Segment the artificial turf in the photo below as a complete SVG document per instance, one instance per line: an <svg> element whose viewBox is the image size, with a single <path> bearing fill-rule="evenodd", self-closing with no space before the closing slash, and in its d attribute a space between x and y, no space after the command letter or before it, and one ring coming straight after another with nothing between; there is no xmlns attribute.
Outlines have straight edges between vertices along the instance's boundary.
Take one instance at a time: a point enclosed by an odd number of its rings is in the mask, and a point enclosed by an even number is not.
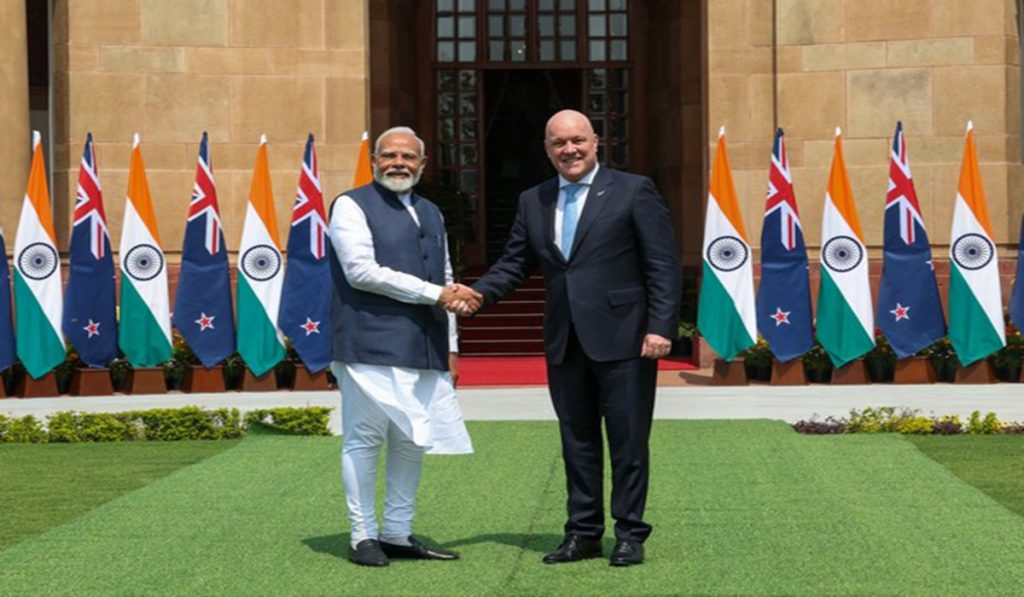
<svg viewBox="0 0 1024 597"><path fill-rule="evenodd" d="M235 445L237 441L185 441L181 442L144 442L80 444L0 444L0 551L24 539L41 533L119 496L142 487L178 469L195 463Z"/></svg>
<svg viewBox="0 0 1024 597"><path fill-rule="evenodd" d="M1018 593L1024 579L1024 519L927 456L908 439L895 435L801 436L779 421L656 421L652 441L653 465L648 517L656 529L647 544L648 558L644 566L613 570L604 559L562 566L542 566L539 557L559 543L564 515L564 480L554 422L472 422L477 455L429 458L421 487L416 528L419 535L463 553L459 562L396 562L388 569L362 569L345 562L347 535L338 470L339 438L251 437L232 448L123 496L57 528L0 552L0 593L263 594L625 594Z"/></svg>

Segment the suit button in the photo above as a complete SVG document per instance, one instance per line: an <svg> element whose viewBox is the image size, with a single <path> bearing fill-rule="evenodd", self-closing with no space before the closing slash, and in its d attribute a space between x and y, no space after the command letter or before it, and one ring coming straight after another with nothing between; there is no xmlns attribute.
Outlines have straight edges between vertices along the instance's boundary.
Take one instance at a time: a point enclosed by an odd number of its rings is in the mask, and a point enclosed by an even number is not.
<svg viewBox="0 0 1024 597"><path fill-rule="evenodd" d="M428 260L428 256L427 255L423 255L423 260L426 261Z"/></svg>

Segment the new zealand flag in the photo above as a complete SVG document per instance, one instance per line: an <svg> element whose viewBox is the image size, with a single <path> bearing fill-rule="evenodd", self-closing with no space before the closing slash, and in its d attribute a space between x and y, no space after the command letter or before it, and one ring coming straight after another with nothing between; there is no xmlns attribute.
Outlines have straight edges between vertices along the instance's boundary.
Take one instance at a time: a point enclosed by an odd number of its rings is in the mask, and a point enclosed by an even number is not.
<svg viewBox="0 0 1024 597"><path fill-rule="evenodd" d="M70 267L65 293L62 327L65 337L74 346L82 361L93 367L106 367L117 355L117 330L114 268L92 136L89 132L84 148L77 186L70 246Z"/></svg>
<svg viewBox="0 0 1024 597"><path fill-rule="evenodd" d="M1018 331L1024 331L1024 218L1022 216L1018 250L1018 257L1015 281L1010 300L1009 307L1009 312L1011 321Z"/></svg>
<svg viewBox="0 0 1024 597"><path fill-rule="evenodd" d="M310 134L306 145L293 212L287 247L287 262L278 325L285 335L289 337L296 351L308 370L315 373L324 369L330 364L331 346L329 331L331 288L331 278L327 253L329 245L324 205L318 170L318 162L314 145L314 136Z"/></svg>
<svg viewBox="0 0 1024 597"><path fill-rule="evenodd" d="M214 179L209 157L208 136L204 131L199 151L195 183L188 214L183 246L181 266L174 304L173 323L205 368L221 362L235 350L235 330L231 300L228 259L225 247Z"/></svg>
<svg viewBox="0 0 1024 597"><path fill-rule="evenodd" d="M808 274L808 260L785 147L783 129L777 131L773 147L761 240L761 277L756 303L758 329L779 361L786 362L802 355L813 347L813 329L810 288Z"/></svg>
<svg viewBox="0 0 1024 597"><path fill-rule="evenodd" d="M888 340L899 358L911 356L944 336L946 328L932 262L931 249L914 187L901 123L897 123L890 159L890 171L885 210L884 235L884 258L876 314L877 325Z"/></svg>

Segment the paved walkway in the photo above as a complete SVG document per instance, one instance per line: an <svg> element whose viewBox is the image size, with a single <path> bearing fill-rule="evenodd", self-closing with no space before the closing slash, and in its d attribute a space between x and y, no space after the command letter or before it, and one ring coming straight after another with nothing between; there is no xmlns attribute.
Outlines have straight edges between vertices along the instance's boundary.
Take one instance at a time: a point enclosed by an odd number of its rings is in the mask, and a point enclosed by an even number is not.
<svg viewBox="0 0 1024 597"><path fill-rule="evenodd" d="M662 419L779 419L792 422L812 417L841 416L856 408L891 406L918 409L924 414L958 414L965 418L973 411L994 412L1003 420L1024 421L1024 384L964 385L941 384L929 385L902 385L880 384L857 386L824 386L776 387L765 385L714 387L707 385L707 371L685 373L690 385L659 388L654 417ZM336 433L340 431L339 396L336 391L322 392L292 392L197 394L170 393L165 395L118 395L106 397L69 397L26 399L0 399L0 414L20 416L31 414L40 418L61 410L110 412L195 405L208 408L235 407L243 411L280 406L333 406L330 428ZM459 398L466 420L551 420L555 418L545 387L460 388Z"/></svg>

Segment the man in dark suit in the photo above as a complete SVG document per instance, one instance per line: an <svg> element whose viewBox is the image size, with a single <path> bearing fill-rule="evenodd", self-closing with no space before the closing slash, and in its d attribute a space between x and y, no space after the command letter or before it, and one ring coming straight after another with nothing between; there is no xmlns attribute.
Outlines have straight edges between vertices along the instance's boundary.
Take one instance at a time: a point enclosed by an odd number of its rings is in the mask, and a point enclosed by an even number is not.
<svg viewBox="0 0 1024 597"><path fill-rule="evenodd" d="M551 398L559 421L568 490L568 516L563 544L543 558L544 563L562 563L602 556L601 538L604 531L602 418L607 432L612 468L611 508L617 541L610 559L612 565L625 566L643 562L643 543L652 529L643 519L649 476L648 442L652 419L658 358L666 356L676 335L681 297L681 273L676 241L666 206L650 179L597 166L598 139L589 120L579 112L568 110L555 114L546 124L545 149L559 176L521 193L509 239L500 260L472 287L491 305L516 288L537 264L544 274L546 294L544 340Z"/></svg>

